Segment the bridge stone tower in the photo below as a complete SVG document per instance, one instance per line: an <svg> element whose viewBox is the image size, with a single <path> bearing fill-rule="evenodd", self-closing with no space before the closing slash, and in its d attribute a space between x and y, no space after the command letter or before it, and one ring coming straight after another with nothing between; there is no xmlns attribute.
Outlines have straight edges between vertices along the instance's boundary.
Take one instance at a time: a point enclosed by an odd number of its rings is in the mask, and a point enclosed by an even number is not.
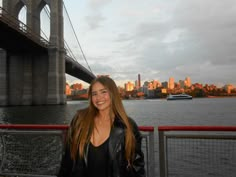
<svg viewBox="0 0 236 177"><path fill-rule="evenodd" d="M0 105L33 105L56 104L66 104L65 89L65 56L63 22L63 0L3 0L3 8L7 10L13 16L17 17L22 7L26 6L26 23L32 31L40 36L40 13L46 4L50 9L50 38L48 52L43 54L25 53L11 53L2 49L0 49L0 90Z"/></svg>

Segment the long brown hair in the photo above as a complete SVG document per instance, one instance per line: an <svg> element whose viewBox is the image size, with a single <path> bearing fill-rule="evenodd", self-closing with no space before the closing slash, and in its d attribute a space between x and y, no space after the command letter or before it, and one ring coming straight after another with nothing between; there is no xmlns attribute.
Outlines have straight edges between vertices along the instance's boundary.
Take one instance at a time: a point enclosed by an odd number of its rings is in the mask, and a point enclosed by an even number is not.
<svg viewBox="0 0 236 177"><path fill-rule="evenodd" d="M88 91L89 103L88 108L78 111L78 112L73 119L69 131L69 141L71 145L71 156L74 161L77 156L83 157L85 148L87 143L89 143L94 127L94 119L98 112L97 108L93 105L92 100L92 89L93 85L97 82L101 83L109 92L111 99L111 106L110 115L116 115L115 118L120 118L126 128L125 135L125 156L128 162L131 163L134 155L135 145L135 140L131 125L129 122L128 117L123 106L121 98L117 87L114 81L110 78L105 76L101 76L92 81Z"/></svg>

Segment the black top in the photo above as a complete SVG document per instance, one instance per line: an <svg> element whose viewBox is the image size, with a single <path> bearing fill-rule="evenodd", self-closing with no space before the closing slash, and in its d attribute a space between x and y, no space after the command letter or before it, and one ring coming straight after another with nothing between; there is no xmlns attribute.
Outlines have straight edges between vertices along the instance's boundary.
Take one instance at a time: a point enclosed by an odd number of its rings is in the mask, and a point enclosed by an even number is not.
<svg viewBox="0 0 236 177"><path fill-rule="evenodd" d="M95 146L90 142L88 153L88 169L87 171L88 177L108 177L108 147L109 137L104 143L99 146Z"/></svg>

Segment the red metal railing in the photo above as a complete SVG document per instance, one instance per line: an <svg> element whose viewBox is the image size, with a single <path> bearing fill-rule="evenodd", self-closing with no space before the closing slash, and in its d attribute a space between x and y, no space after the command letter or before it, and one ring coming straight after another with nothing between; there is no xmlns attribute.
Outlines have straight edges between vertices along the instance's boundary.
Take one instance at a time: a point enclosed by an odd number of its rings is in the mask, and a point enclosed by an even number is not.
<svg viewBox="0 0 236 177"><path fill-rule="evenodd" d="M55 176L60 166L60 160L63 152L65 133L69 127L68 125L56 125L24 124L0 124L0 175L7 176L29 176L34 177L38 176L51 177ZM153 177L155 172L154 171L154 162L155 164L154 155L154 127L148 126L140 126L139 129L143 136L143 149L145 156L147 175L147 177Z"/></svg>
<svg viewBox="0 0 236 177"><path fill-rule="evenodd" d="M160 170L160 177L189 176L193 177L214 175L216 177L230 177L236 173L235 164L236 166L236 126L158 126L159 144L154 153L154 135L155 129L151 126L140 126L139 128L143 135L143 140L147 174L148 177L159 176L159 174L155 174L155 169L158 173ZM59 168L58 164L61 156L64 136L69 126L67 125L42 125L8 124L6 125L0 125L0 175L22 176L27 175L27 169L31 170L30 176L55 176L55 171ZM41 158L41 154L45 158L40 161L48 162L45 164L40 164L40 168L45 168L38 171L37 167L26 164L29 160L31 162L36 159ZM56 165L52 169L48 169L52 160L48 158L52 154L57 156L53 158ZM50 146L57 147L58 154L53 151ZM25 168L20 170L14 167L18 165L22 168ZM157 156L159 150L159 160L153 157ZM24 159L24 153L26 153L26 157L31 159ZM14 156L9 156L10 152L14 154ZM8 171L4 170L8 168L10 169ZM58 162L54 160L58 158ZM39 163L31 163L36 165ZM30 157L28 153L32 154ZM158 162L160 166L158 167Z"/></svg>
<svg viewBox="0 0 236 177"><path fill-rule="evenodd" d="M43 129L60 130L67 130L69 127L69 125L52 125L48 124L50 125L36 124L0 124L0 129ZM145 132L154 132L154 127L150 126L139 126L139 130Z"/></svg>
<svg viewBox="0 0 236 177"><path fill-rule="evenodd" d="M158 129L158 131L236 131L236 126L159 126Z"/></svg>
<svg viewBox="0 0 236 177"><path fill-rule="evenodd" d="M54 130L67 130L69 126L67 125L49 125L33 124L0 124L0 129L17 129L19 130L24 129L28 130L26 129L35 129L35 130L39 129L43 130L47 129Z"/></svg>

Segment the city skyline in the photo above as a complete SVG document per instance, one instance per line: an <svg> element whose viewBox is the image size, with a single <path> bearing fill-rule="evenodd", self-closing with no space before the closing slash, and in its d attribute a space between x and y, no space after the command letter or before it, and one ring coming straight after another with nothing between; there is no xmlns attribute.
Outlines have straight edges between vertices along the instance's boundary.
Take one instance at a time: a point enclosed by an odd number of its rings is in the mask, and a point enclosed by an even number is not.
<svg viewBox="0 0 236 177"><path fill-rule="evenodd" d="M168 81L160 81L156 80L148 81L143 81L143 84L141 84L141 76L139 73L137 76L137 80L133 81L129 81L122 86L117 86L122 98L126 99L135 98L165 98L169 94L174 94L187 93L194 97L205 97L228 96L236 96L236 89L232 84L227 84L222 87L218 87L213 84L206 84L196 83L192 82L190 77L186 77L184 80L180 80L176 81L174 77L170 77ZM88 88L83 88L82 84L77 83L72 85L66 84L66 94L72 99L88 99L88 94L87 92ZM105 76L110 77L109 74ZM101 76L96 76L99 77Z"/></svg>
<svg viewBox="0 0 236 177"><path fill-rule="evenodd" d="M149 80L141 80L142 76L141 74L137 74L135 80L129 80L126 82L120 84L118 81L114 80L116 82L117 86L124 88L127 83L129 84L130 83L134 85L135 88L137 82L137 86L138 84L139 78L140 80L140 85L142 88L145 82L159 81L161 83L167 82L169 84L171 82L172 82L171 85L173 85L169 88L172 88L176 82L177 83L178 83L182 81L184 82L185 80L187 83L187 85L188 87L193 84L211 85L215 85L216 87L221 88L225 86L226 85L232 85L234 89L235 86L236 88L236 85L229 83L224 83L224 84L219 86L214 83L203 83L192 81L191 77L187 76L184 77L186 78L176 79L174 78L176 77L170 77L166 80L163 81L155 79ZM66 81L69 85L78 84L82 83L82 84L84 88L88 88L89 86L89 84L84 82L80 80L76 80L72 83ZM105 76L109 76L111 75L107 75Z"/></svg>

